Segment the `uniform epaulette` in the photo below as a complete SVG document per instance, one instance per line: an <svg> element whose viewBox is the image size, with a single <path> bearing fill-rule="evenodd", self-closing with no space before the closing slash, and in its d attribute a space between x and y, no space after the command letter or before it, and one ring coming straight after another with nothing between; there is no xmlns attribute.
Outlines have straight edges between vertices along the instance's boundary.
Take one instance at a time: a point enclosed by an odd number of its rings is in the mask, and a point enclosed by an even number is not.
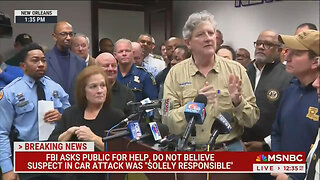
<svg viewBox="0 0 320 180"><path fill-rule="evenodd" d="M10 87L11 86L22 79L22 77L18 77L5 86L6 87Z"/></svg>

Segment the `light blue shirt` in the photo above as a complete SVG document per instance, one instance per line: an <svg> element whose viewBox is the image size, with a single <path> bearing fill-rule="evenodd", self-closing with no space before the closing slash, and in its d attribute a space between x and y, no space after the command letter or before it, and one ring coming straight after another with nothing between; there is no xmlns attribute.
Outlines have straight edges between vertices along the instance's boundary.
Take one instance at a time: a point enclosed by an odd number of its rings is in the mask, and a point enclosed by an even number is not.
<svg viewBox="0 0 320 180"><path fill-rule="evenodd" d="M0 93L0 162L0 166L3 173L10 172L13 168L11 160L11 150L9 136L12 127L16 128L18 132L17 139L25 141L38 141L38 119L37 115L38 105L38 100L36 90L35 80L27 75L23 75L25 76L17 78L5 87ZM70 105L68 100L69 96L63 89L60 85L56 83L48 77L44 76L40 80L43 86L47 102L48 101L54 101L54 108L58 110L61 114Z"/></svg>
<svg viewBox="0 0 320 180"><path fill-rule="evenodd" d="M162 60L155 58L154 55L150 54L144 58L143 62L143 66L147 71L151 72L154 77L166 67L165 64L166 63Z"/></svg>

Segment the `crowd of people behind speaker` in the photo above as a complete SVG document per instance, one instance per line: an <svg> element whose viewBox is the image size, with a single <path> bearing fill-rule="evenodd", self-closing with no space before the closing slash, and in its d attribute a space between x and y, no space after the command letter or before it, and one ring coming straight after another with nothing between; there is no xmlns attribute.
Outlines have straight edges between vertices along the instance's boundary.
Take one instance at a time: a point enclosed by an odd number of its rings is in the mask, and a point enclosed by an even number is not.
<svg viewBox="0 0 320 180"><path fill-rule="evenodd" d="M171 133L181 135L186 125L183 114L184 105L195 97L199 93L205 94L209 101L207 108L208 117L203 126L197 125L197 142L201 144L205 143L209 135L212 122L215 116L222 111L229 111L234 117L232 121L233 131L228 135L218 136L218 147L225 150L248 151L268 151L272 150L301 151L309 152L310 147L316 136L319 121L318 104L312 97L316 97L316 91L310 84L315 80L316 74L312 63L304 69L294 71L299 65L292 63L292 57L296 55L282 37L277 32L270 30L262 31L254 43L255 50L253 60L251 60L249 51L241 46L235 52L232 47L224 43L222 32L216 28L212 14L202 10L202 12L193 14L191 19L187 21L183 31L184 41L177 37L171 37L160 46L161 56L154 54L155 44L154 38L150 34L142 33L135 42L125 39L118 40L114 45L110 38L102 38L99 43L100 51L95 60L90 54L90 40L86 35L74 32L71 23L61 21L54 25L52 36L56 43L52 50L48 51L45 55L46 63L46 76L60 85L69 96L69 103L75 107L80 106L74 98L78 98L74 93L80 90L75 89L78 75L92 69L100 72L99 67L88 67L96 64L104 69L106 91L111 93L110 106L121 110L127 117L132 112L126 104L131 101L140 101L145 98L156 99L164 97L173 100L173 109L163 123L168 125ZM282 128L289 126L283 119L292 121L292 109L288 110L284 103L294 104L300 108L305 107L306 114L300 114L307 119L314 120L309 123L301 122L299 127L304 128L293 134L298 136L302 133L308 134L308 138L303 140L303 145L296 147L297 140L282 142L292 138L280 136L285 131L289 134L293 133L290 128ZM18 54L6 61L0 61L0 90L8 84L15 78L4 78L8 72L17 77L24 75L19 67L22 58ZM308 98L308 103L299 104L298 102L290 103L285 100L281 103L282 95L288 97L291 89L296 87L302 91L299 99ZM32 42L32 37L25 33L17 36L14 47L21 48ZM308 23L303 23L297 27L296 34L307 31L310 29L317 30L315 25ZM269 179L270 176L255 174L253 179ZM71 132L69 125L58 133L55 129L57 137L64 132ZM276 174L278 179L296 177L291 175ZM310 61L319 59L319 52L313 56L310 52ZM85 114L78 113L82 119L91 118ZM291 113L289 119L282 116L287 111ZM0 91L0 100L6 97L4 92ZM307 72L310 74L307 82L303 82ZM108 129L121 119L118 119L108 125ZM195 21L196 25L190 29L190 22ZM72 129L72 135L82 126ZM296 179L303 179L305 175L298 175ZM198 49L205 44L206 51ZM291 60L286 69L285 60ZM97 148L101 150L101 142L99 141ZM90 74L87 78L99 75ZM66 122L61 120L59 127ZM206 18L197 20L198 16ZM10 68L17 68L12 72ZM82 111L84 107L77 107ZM199 36L194 35L199 32Z"/></svg>

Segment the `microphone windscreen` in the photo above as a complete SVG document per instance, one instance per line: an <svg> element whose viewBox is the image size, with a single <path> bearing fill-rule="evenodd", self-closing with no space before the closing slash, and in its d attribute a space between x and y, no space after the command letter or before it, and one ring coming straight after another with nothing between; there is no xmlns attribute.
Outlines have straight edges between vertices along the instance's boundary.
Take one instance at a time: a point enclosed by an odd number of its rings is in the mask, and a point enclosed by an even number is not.
<svg viewBox="0 0 320 180"><path fill-rule="evenodd" d="M161 123L157 123L159 130L162 136L163 137L168 135L169 133L169 129L167 125Z"/></svg>
<svg viewBox="0 0 320 180"><path fill-rule="evenodd" d="M207 103L207 97L206 96L202 94L199 94L195 97L194 102L201 103L203 103L206 107Z"/></svg>

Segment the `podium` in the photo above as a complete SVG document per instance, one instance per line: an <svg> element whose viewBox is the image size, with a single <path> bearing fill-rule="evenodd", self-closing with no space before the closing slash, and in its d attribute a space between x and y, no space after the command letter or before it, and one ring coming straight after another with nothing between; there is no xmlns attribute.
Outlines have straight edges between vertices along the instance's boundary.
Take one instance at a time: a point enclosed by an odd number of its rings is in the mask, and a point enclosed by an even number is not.
<svg viewBox="0 0 320 180"><path fill-rule="evenodd" d="M122 138L117 138L107 141L108 151L159 151L159 148L147 144L139 141L135 142L129 143L131 139L127 137L120 137ZM144 179L155 180L206 180L207 178L207 173L196 173L198 174L192 173L145 173L146 178ZM248 174L242 173L244 174L238 173L223 173L219 174L211 173L209 175L209 180L252 180L252 177ZM109 176L109 180L125 180L126 174L122 173L110 173ZM143 180L140 178L131 178L131 177L127 179L130 180ZM112 134L116 134L120 131L115 131L117 132L109 133Z"/></svg>

